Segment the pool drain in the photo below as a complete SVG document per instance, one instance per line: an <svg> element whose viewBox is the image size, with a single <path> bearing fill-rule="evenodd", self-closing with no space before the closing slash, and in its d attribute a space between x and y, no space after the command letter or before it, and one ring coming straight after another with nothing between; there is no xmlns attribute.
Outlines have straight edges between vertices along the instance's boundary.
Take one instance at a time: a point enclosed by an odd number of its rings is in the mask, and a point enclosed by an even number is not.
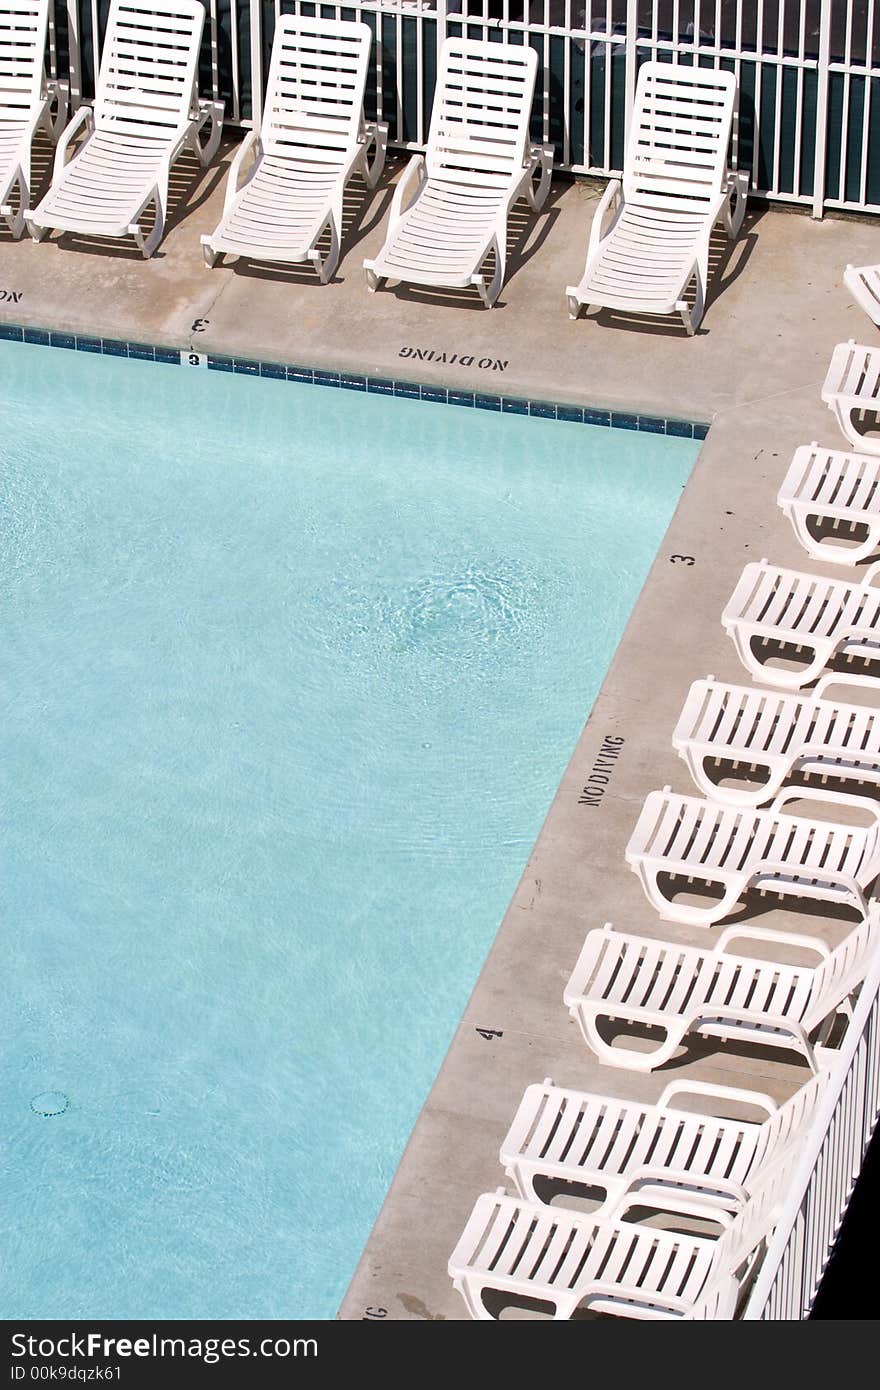
<svg viewBox="0 0 880 1390"><path fill-rule="evenodd" d="M64 1113L69 1105L69 1098L65 1093L58 1091L41 1093L32 1098L30 1104L34 1112L44 1117L53 1117Z"/></svg>

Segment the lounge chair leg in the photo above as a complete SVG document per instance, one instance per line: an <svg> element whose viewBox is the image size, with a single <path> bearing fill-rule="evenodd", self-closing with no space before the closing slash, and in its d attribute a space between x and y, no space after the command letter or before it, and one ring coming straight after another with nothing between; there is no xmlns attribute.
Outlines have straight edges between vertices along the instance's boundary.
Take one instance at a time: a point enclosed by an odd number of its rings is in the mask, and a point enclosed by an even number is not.
<svg viewBox="0 0 880 1390"><path fill-rule="evenodd" d="M386 277L377 275L376 273L369 265L365 264L365 271L367 286L368 290L372 293L376 292L384 282Z"/></svg>
<svg viewBox="0 0 880 1390"><path fill-rule="evenodd" d="M156 208L155 224L148 237L144 239L142 230L139 224L133 224L129 227L129 231L134 237L146 260L151 257L161 241L164 231L164 213L163 202L158 189L155 189L151 199Z"/></svg>
<svg viewBox="0 0 880 1390"><path fill-rule="evenodd" d="M494 304L500 292L504 279L506 267L506 259L503 242L500 238L501 234L497 233L493 236L486 253L486 257L494 251L495 266L492 278L487 284L486 277L482 272L475 274L471 277L471 283L476 287L485 306L490 309Z"/></svg>
<svg viewBox="0 0 880 1390"><path fill-rule="evenodd" d="M693 336L694 332L694 324L690 306L686 301L682 300L677 302L676 308L679 313L688 336Z"/></svg>
<svg viewBox="0 0 880 1390"><path fill-rule="evenodd" d="M456 1286L461 1294L471 1316L474 1320L495 1320L485 1307L482 1297L482 1290L484 1286L473 1283L469 1280L464 1280L460 1282L456 1282Z"/></svg>
<svg viewBox="0 0 880 1390"><path fill-rule="evenodd" d="M210 236L204 233L200 239L204 260L207 267L212 268L222 257L222 252L215 251Z"/></svg>
<svg viewBox="0 0 880 1390"><path fill-rule="evenodd" d="M569 294L566 297L569 318L576 321L581 315L586 306L579 301L575 296Z"/></svg>
<svg viewBox="0 0 880 1390"><path fill-rule="evenodd" d="M472 283L477 290L486 308L491 309L495 303L500 292L503 277L503 273L499 262L497 262L491 281L487 283L485 275L476 275L472 277Z"/></svg>
<svg viewBox="0 0 880 1390"><path fill-rule="evenodd" d="M308 257L313 263L321 284L326 284L332 279L338 264L340 253L340 241L338 227L341 222L342 209L341 204L338 208L330 213L316 240L322 236L325 229L329 227L330 237L330 245L326 258L322 258L316 247L311 248L308 252Z"/></svg>
<svg viewBox="0 0 880 1390"><path fill-rule="evenodd" d="M600 1059L613 1066L643 1072L650 1072L669 1061L682 1041L686 1030L686 1025L679 1030L668 1029L665 1039L650 1051L625 1048L604 1042L598 1030L598 1013L581 1009L572 1008L571 1013L577 1020L586 1043ZM603 1010L601 1016L608 1018L613 1017L610 1010Z"/></svg>
<svg viewBox="0 0 880 1390"><path fill-rule="evenodd" d="M3 205L0 209L0 214L7 223L11 234L16 239L20 238L24 230L26 217L26 211L29 207L29 190L23 171L19 168L10 192L10 194L17 184L19 192L17 209L13 208L12 202Z"/></svg>

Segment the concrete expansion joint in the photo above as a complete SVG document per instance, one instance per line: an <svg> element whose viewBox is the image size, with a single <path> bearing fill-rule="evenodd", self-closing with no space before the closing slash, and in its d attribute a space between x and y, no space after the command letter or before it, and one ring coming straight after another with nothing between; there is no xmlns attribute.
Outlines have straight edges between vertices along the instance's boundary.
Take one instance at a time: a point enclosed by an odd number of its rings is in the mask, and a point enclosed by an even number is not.
<svg viewBox="0 0 880 1390"><path fill-rule="evenodd" d="M809 380L783 390L752 398L748 398L732 405L719 408L713 417L712 426L722 418L767 402L797 395L804 391L812 390L819 394L825 377L820 377Z"/></svg>
<svg viewBox="0 0 880 1390"><path fill-rule="evenodd" d="M209 324L213 312L227 288L229 282L220 274L216 279L215 291L203 314L193 322ZM200 344L194 340L193 326L189 328L187 342L187 351L196 352L201 350Z"/></svg>

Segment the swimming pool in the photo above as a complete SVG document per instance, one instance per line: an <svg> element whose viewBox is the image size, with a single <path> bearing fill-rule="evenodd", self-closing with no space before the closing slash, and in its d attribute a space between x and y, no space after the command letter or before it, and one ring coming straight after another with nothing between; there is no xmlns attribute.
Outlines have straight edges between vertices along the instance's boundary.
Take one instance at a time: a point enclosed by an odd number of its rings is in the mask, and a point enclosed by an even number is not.
<svg viewBox="0 0 880 1390"><path fill-rule="evenodd" d="M0 449L2 626L3 970L7 1044L0 1057L4 1159L2 1303L7 1318L332 1318L700 444L690 441L0 343L6 422Z"/></svg>

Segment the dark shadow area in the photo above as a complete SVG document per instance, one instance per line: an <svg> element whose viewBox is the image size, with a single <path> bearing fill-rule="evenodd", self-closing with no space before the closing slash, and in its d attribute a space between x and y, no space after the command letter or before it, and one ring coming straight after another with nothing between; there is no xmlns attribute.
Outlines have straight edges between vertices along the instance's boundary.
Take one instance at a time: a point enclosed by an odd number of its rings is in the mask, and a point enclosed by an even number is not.
<svg viewBox="0 0 880 1390"><path fill-rule="evenodd" d="M740 896L734 909L728 912L716 926L720 929L763 915L782 907L791 912L800 912L826 919L831 918L855 924L860 919L855 908L843 903L828 902L805 895L801 897L792 886L778 891L770 880L764 885L749 889ZM723 896L724 887L719 880L705 879L693 879L685 875L662 871L657 874L657 884L663 896L670 904L687 899L687 905L708 909ZM791 815L814 815L813 811L793 809ZM866 803L865 821L872 815L870 803ZM804 878L810 877L808 869L804 871ZM829 803L829 811L833 816L833 806Z"/></svg>
<svg viewBox="0 0 880 1390"><path fill-rule="evenodd" d="M749 650L767 672L767 679L771 685L774 668L790 671L805 669L815 658L816 654L813 648L801 644L783 641L769 636L753 635L749 642ZM869 675L880 680L880 650L875 654L850 653L840 652L833 655L824 671L852 675ZM878 629L878 647L880 647L880 629Z"/></svg>
<svg viewBox="0 0 880 1390"><path fill-rule="evenodd" d="M870 441L874 448L870 451L875 451L880 441L880 410L865 410L861 411L854 411L850 417L851 422L855 431L860 437Z"/></svg>
<svg viewBox="0 0 880 1390"><path fill-rule="evenodd" d="M857 1182L810 1313L810 1319L873 1320L880 1318L880 1280L877 1275L878 1240L880 1236L880 1128L876 1128Z"/></svg>
<svg viewBox="0 0 880 1390"><path fill-rule="evenodd" d="M848 548L864 544L868 537L870 528L866 522L814 516L807 519L806 528L811 537L818 542L833 542L842 556ZM855 562L855 568L870 566L877 558L876 554L864 558Z"/></svg>
<svg viewBox="0 0 880 1390"><path fill-rule="evenodd" d="M849 793L859 795L876 802L880 797L880 787L875 780L864 780L856 776L834 775L833 766L829 772L794 770L785 779L782 789L786 791L802 787L827 793L830 797L838 793ZM716 759L703 759L702 766L704 776L714 786L730 790L739 789L756 793L770 780L767 766L720 757Z"/></svg>
<svg viewBox="0 0 880 1390"><path fill-rule="evenodd" d="M710 1062L721 1053L752 1063L763 1063L769 1056L803 1068L802 1084L806 1083L812 1073L802 1052L788 1046L781 1040L774 1045L753 1043L737 1038L721 1038L690 1032L682 1039L674 1056L669 1061L650 1069L656 1076L663 1076L702 1062ZM637 1049L620 1049L649 1052L667 1039L665 1030L631 1021L601 1017L596 1024L600 1037L609 1046L618 1044L620 1039L629 1038L644 1045ZM824 1045L832 1047L838 1045L845 1030L845 1021L842 1017L836 1020L830 1037Z"/></svg>
<svg viewBox="0 0 880 1390"><path fill-rule="evenodd" d="M770 886L750 889L739 899L735 910L727 915L719 926L722 930L734 925L758 924L758 919L782 908L788 913L806 918L837 921L847 927L853 927L862 920L855 903L826 901L806 896L802 897L790 889L782 893L777 892ZM745 940L731 953L764 958L755 948L755 944ZM796 948L796 954L790 957L792 963L796 960L813 967L819 964L818 954L810 956L808 960L800 948ZM802 926L794 924L792 930L799 934L809 934L809 920ZM774 946L769 958L777 960L779 948Z"/></svg>

